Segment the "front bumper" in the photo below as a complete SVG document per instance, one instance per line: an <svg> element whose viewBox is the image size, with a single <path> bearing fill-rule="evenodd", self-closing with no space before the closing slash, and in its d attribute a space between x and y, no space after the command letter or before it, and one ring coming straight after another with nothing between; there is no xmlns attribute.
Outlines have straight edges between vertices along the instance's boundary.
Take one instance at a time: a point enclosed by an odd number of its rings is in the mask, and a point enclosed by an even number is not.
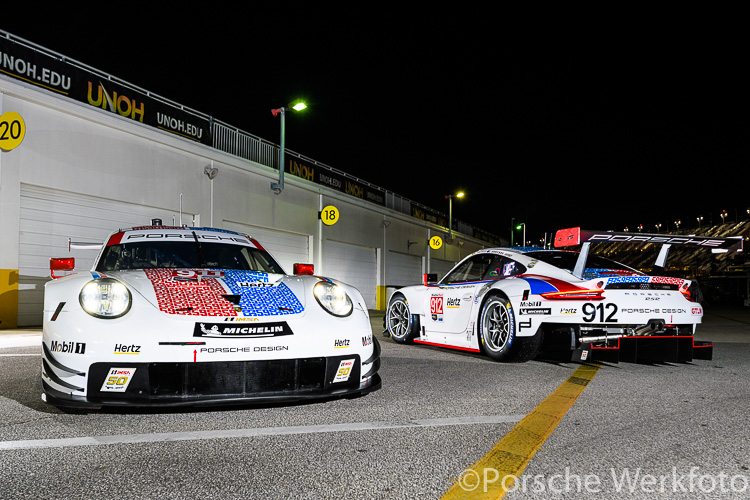
<svg viewBox="0 0 750 500"><path fill-rule="evenodd" d="M381 379L377 372L380 365L380 345L375 338L372 357L363 361L357 355L287 359L196 362L156 362L144 363L98 362L89 365L85 395L58 391L43 379L44 397L46 402L60 407L99 408L107 406L156 407L288 402L358 396L381 389ZM45 373L55 377L54 372L45 365ZM59 385L60 380L51 379Z"/></svg>

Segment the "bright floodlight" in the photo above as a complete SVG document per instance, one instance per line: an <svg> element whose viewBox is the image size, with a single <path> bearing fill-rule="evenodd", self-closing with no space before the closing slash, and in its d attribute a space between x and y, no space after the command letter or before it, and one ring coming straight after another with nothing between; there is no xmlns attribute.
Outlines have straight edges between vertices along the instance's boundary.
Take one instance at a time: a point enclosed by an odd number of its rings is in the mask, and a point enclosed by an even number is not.
<svg viewBox="0 0 750 500"><path fill-rule="evenodd" d="M297 111L300 111L306 109L307 105L303 102L298 102L291 108Z"/></svg>

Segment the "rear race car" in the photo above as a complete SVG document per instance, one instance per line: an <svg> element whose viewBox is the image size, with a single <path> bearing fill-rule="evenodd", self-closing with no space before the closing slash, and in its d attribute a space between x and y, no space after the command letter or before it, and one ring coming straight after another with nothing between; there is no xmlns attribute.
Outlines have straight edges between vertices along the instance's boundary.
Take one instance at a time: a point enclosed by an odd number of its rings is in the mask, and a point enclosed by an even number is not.
<svg viewBox="0 0 750 500"><path fill-rule="evenodd" d="M702 294L697 281L668 276L648 275L632 270L592 269L586 265L594 258L589 256L591 243L627 243L656 245L660 248L653 267L656 272L665 268L670 248L676 245L710 250L716 253L739 252L743 250L743 238L726 238L617 232L590 231L575 228L558 231L555 238L555 247L582 246L572 271L574 275L589 279L587 287L600 293L599 302L588 302L582 305L583 323L577 324L573 336L575 342L572 356L574 360L597 360L613 362L687 362L696 359L711 360L713 355L713 342L695 340L694 335L703 315ZM562 298L564 293L553 296Z"/></svg>
<svg viewBox="0 0 750 500"><path fill-rule="evenodd" d="M497 361L526 361L541 353L580 361L597 360L650 362L663 361L687 361L698 358L711 359L712 343L695 341L694 334L703 314L697 283L687 279L649 275L602 257L588 254L592 242L621 242L656 243L662 245L656 265L663 268L671 245L697 246L722 251L742 250L742 239L689 237L586 231L577 228L557 232L556 247L580 245L580 252L531 248L504 248L484 249L466 257L437 283L429 282L396 290L390 297L385 319L387 333L395 342L412 342L486 354Z"/></svg>
<svg viewBox="0 0 750 500"><path fill-rule="evenodd" d="M244 234L208 228L149 226L115 231L100 250L93 269L60 277L54 275L73 268L72 259L51 259L53 279L45 286L42 374L45 401L60 406L163 406L281 401L357 396L379 389L379 343L373 337L364 300L355 288L327 278L312 276L312 265L295 265L297 274L289 276L258 242Z"/></svg>

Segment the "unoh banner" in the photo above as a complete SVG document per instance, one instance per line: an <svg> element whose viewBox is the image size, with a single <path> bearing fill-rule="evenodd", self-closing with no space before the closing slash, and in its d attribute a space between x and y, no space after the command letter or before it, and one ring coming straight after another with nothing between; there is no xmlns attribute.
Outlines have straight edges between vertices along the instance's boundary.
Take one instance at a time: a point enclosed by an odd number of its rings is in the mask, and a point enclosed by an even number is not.
<svg viewBox="0 0 750 500"><path fill-rule="evenodd" d="M44 53L32 49L18 42L0 37L0 73L86 104L134 121L166 131L203 144L211 145L210 128L210 121L204 117L189 113L153 98L111 77L100 76L94 72Z"/></svg>
<svg viewBox="0 0 750 500"><path fill-rule="evenodd" d="M347 194L382 206L386 204L386 195L384 191L368 183L359 181L343 174L333 169L305 158L291 151L286 151L285 172L331 188Z"/></svg>

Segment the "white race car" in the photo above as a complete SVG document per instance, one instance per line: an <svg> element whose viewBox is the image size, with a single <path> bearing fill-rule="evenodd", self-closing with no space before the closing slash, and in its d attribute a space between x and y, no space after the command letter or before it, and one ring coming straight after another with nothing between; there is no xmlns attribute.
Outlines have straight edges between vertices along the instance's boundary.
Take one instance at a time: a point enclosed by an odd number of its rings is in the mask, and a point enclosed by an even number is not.
<svg viewBox="0 0 750 500"><path fill-rule="evenodd" d="M51 259L52 280L45 287L43 334L43 399L57 406L146 406L293 400L362 395L380 388L380 347L372 332L365 302L357 289L337 281L312 275L312 265L295 264L295 275L287 275L260 243L244 234L208 228L169 227L156 225L114 231L100 250L92 270L58 277L54 274L75 268L73 259Z"/></svg>
<svg viewBox="0 0 750 500"><path fill-rule="evenodd" d="M725 252L742 250L742 239L585 231L575 228L557 232L555 246L582 245L580 252L558 250L497 248L480 250L462 260L438 283L430 283L426 276L424 284L400 288L391 295L384 320L386 331L395 342L411 342L484 353L497 361L526 361L542 352L553 355L562 353L565 359L580 361L682 362L694 359L712 359L713 343L695 341L693 336L703 314L697 282L678 278L650 276L603 257L589 255L591 242L629 242L662 245L656 265L663 268L671 245L697 246Z"/></svg>

